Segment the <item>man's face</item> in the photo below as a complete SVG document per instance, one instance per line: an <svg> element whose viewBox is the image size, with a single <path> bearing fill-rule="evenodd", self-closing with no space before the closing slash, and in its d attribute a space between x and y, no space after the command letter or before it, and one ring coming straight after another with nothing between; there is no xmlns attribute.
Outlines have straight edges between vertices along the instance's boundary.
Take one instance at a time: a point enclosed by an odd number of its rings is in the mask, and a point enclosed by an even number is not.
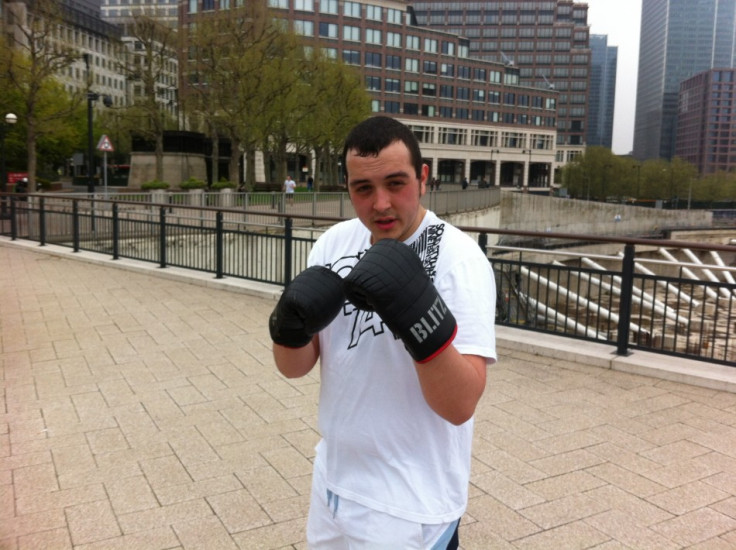
<svg viewBox="0 0 736 550"><path fill-rule="evenodd" d="M346 165L349 178L347 184L350 197L358 217L371 233L373 243L385 238L392 238L402 241L410 237L419 225L425 213L425 209L421 206L420 197L425 194L428 167L423 164L421 178L417 178L407 146L398 140L382 150L378 156L359 157L354 151L348 151L346 158Z"/></svg>

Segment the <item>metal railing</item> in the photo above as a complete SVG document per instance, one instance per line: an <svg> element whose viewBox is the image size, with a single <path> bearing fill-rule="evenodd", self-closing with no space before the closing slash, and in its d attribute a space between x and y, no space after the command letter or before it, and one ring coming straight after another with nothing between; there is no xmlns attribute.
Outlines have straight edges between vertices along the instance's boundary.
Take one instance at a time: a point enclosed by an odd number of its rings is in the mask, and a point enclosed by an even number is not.
<svg viewBox="0 0 736 550"><path fill-rule="evenodd" d="M665 240L613 238L580 235L529 232L461 226L462 231L477 235L479 246L485 250L497 276L497 324L609 344L622 356L635 348L736 366L736 351L732 335L736 326L736 269L728 266L736 255L736 247ZM283 213L255 209L200 207L182 205L38 195L27 201L10 200L7 219L2 220L2 235L104 254L116 259L127 258L213 273L216 278L233 277L285 286L305 266L313 243L325 227L344 218L294 215L287 205ZM500 244L512 238L516 245L488 244L491 235L500 235Z"/></svg>

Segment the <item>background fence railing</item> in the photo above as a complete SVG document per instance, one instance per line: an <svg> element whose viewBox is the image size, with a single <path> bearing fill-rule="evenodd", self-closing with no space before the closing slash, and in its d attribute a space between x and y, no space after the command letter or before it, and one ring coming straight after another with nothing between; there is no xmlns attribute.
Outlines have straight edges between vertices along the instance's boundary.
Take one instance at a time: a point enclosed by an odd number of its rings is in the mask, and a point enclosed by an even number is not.
<svg viewBox="0 0 736 550"><path fill-rule="evenodd" d="M460 227L475 236L495 269L497 292L496 323L610 345L621 355L634 348L736 366L736 346L732 337L736 329L736 268L736 247L666 240L612 238L583 235L513 231L475 227ZM325 228L344 217L299 215L284 204L284 211L269 212L255 208L196 206L150 201L145 202L93 199L88 196L35 195L23 200L9 200L1 233L13 239L20 238L108 255L114 259L127 258L213 273L216 278L233 277L285 286L295 274L304 269L314 241ZM491 234L501 235L500 242L513 240L514 246L488 245ZM606 249L605 253L590 247L592 243ZM585 253L574 245L586 243ZM459 191L457 201L465 200Z"/></svg>

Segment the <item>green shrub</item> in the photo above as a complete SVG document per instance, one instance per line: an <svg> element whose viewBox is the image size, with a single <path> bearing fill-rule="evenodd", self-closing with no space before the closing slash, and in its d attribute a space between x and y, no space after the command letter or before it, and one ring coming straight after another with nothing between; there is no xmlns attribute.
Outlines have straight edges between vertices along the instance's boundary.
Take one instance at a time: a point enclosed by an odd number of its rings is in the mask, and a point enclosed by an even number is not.
<svg viewBox="0 0 736 550"><path fill-rule="evenodd" d="M193 177L191 177L186 180L181 182L179 186L182 190L202 189L206 187L206 182Z"/></svg>
<svg viewBox="0 0 736 550"><path fill-rule="evenodd" d="M229 189L233 189L237 187L235 183L228 180L222 177L220 180L212 184L212 190Z"/></svg>
<svg viewBox="0 0 736 550"><path fill-rule="evenodd" d="M146 182L141 185L141 189L146 190L168 189L171 186L166 182L155 180L150 181Z"/></svg>

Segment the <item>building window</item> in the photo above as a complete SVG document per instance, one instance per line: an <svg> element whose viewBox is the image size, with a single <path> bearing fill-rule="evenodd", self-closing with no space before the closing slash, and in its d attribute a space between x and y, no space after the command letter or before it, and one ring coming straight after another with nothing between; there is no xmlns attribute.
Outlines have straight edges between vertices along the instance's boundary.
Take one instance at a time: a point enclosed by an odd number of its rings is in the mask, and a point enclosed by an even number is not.
<svg viewBox="0 0 736 550"><path fill-rule="evenodd" d="M458 119L465 120L469 118L469 110L466 108L458 108L456 111L456 118Z"/></svg>
<svg viewBox="0 0 736 550"><path fill-rule="evenodd" d="M397 55L386 55L386 69L401 70L401 57Z"/></svg>
<svg viewBox="0 0 736 550"><path fill-rule="evenodd" d="M198 0L189 0L189 10L188 10L190 14L194 14L198 13Z"/></svg>
<svg viewBox="0 0 736 550"><path fill-rule="evenodd" d="M400 103L396 101L385 101L384 104L384 111L387 113L398 114L400 111Z"/></svg>
<svg viewBox="0 0 736 550"><path fill-rule="evenodd" d="M400 93L400 80L391 78L385 78L385 92L390 93Z"/></svg>
<svg viewBox="0 0 736 550"><path fill-rule="evenodd" d="M446 41L442 41L442 54L451 56L455 54L455 43L453 42Z"/></svg>
<svg viewBox="0 0 736 550"><path fill-rule="evenodd" d="M418 93L419 87L419 83L416 81L407 80L404 84L404 90L406 94L417 95Z"/></svg>
<svg viewBox="0 0 736 550"><path fill-rule="evenodd" d="M378 68L382 67L382 56L380 53L372 52L365 52L365 65L371 67L378 67Z"/></svg>
<svg viewBox="0 0 736 550"><path fill-rule="evenodd" d="M441 85L440 88L440 97L442 98L449 99L453 99L454 95L454 86L450 85Z"/></svg>
<svg viewBox="0 0 736 550"><path fill-rule="evenodd" d="M457 77L461 79L464 79L469 80L471 75L471 71L470 67L467 66L459 65L457 69Z"/></svg>
<svg viewBox="0 0 736 550"><path fill-rule="evenodd" d="M343 15L350 17L361 18L361 4L357 2L347 1L344 4Z"/></svg>
<svg viewBox="0 0 736 550"><path fill-rule="evenodd" d="M439 130L439 134L438 138L439 144L450 145L465 145L465 131L461 129L449 127L441 127Z"/></svg>
<svg viewBox="0 0 736 550"><path fill-rule="evenodd" d="M366 29L366 43L372 44L376 44L381 45L382 43L382 33L380 30L372 29Z"/></svg>
<svg viewBox="0 0 736 550"><path fill-rule="evenodd" d="M366 5L366 19L371 20L378 21L382 21L382 8L378 6L370 5Z"/></svg>
<svg viewBox="0 0 736 550"><path fill-rule="evenodd" d="M376 112L380 112L380 101L378 100L371 100L371 111L375 113Z"/></svg>
<svg viewBox="0 0 736 550"><path fill-rule="evenodd" d="M425 74L437 74L437 63L434 61L425 60L423 64L423 70Z"/></svg>
<svg viewBox="0 0 736 550"><path fill-rule="evenodd" d="M319 25L319 36L327 38L338 38L338 28L337 24L320 22Z"/></svg>
<svg viewBox="0 0 736 550"><path fill-rule="evenodd" d="M343 62L350 65L360 65L360 52L353 50L343 50Z"/></svg>
<svg viewBox="0 0 736 550"><path fill-rule="evenodd" d="M390 47L401 48L401 39L402 37L400 33L391 32L387 32L386 42L386 46Z"/></svg>
<svg viewBox="0 0 736 550"><path fill-rule="evenodd" d="M400 25L402 22L402 12L396 9L388 8L387 11L387 21L388 23Z"/></svg>
<svg viewBox="0 0 736 550"><path fill-rule="evenodd" d="M294 33L305 36L314 36L314 23L311 21L294 20Z"/></svg>
<svg viewBox="0 0 736 550"><path fill-rule="evenodd" d="M436 39L433 39L425 38L424 43L424 51L428 53L437 53L437 49L438 45Z"/></svg>
<svg viewBox="0 0 736 550"><path fill-rule="evenodd" d="M360 27L345 25L347 26L343 26L343 39L345 40L359 42L360 40Z"/></svg>
<svg viewBox="0 0 736 550"><path fill-rule="evenodd" d="M337 14L338 12L338 0L320 0L320 13Z"/></svg>
<svg viewBox="0 0 736 550"><path fill-rule="evenodd" d="M436 97L437 93L436 84L432 83L425 82L422 86L422 95L426 97Z"/></svg>
<svg viewBox="0 0 736 550"><path fill-rule="evenodd" d="M478 102L485 102L485 90L483 89L473 89L473 101Z"/></svg>
<svg viewBox="0 0 736 550"><path fill-rule="evenodd" d="M202 5L203 12L204 11L210 11L214 10L214 0L203 0Z"/></svg>
<svg viewBox="0 0 736 550"><path fill-rule="evenodd" d="M407 72L418 73L419 71L419 61L418 59L410 58L406 58L405 61L405 71Z"/></svg>
<svg viewBox="0 0 736 550"><path fill-rule="evenodd" d="M428 117L432 117L436 116L436 107L433 105L422 105L422 116Z"/></svg>
<svg viewBox="0 0 736 550"><path fill-rule="evenodd" d="M474 70L474 80L481 82L485 82L487 77L487 73L486 69L482 68L477 68L475 69Z"/></svg>
<svg viewBox="0 0 736 550"><path fill-rule="evenodd" d="M465 87L459 87L458 86L457 91L456 99L461 100L465 100L465 101L469 100L470 96L470 92L469 88Z"/></svg>
<svg viewBox="0 0 736 550"><path fill-rule="evenodd" d="M406 49L415 50L419 50L420 40L418 36L408 35L407 34L406 41Z"/></svg>
<svg viewBox="0 0 736 550"><path fill-rule="evenodd" d="M306 11L313 12L314 10L313 0L294 0L294 9L300 11Z"/></svg>
<svg viewBox="0 0 736 550"><path fill-rule="evenodd" d="M406 115L418 115L419 111L418 104L414 103L404 103L404 107L403 112Z"/></svg>
<svg viewBox="0 0 736 550"><path fill-rule="evenodd" d="M440 66L440 72L441 76L450 77L454 77L455 72L453 64L442 63Z"/></svg>
<svg viewBox="0 0 736 550"><path fill-rule="evenodd" d="M288 0L268 0L268 6L272 8L287 9L288 9Z"/></svg>
<svg viewBox="0 0 736 550"><path fill-rule="evenodd" d="M366 89L374 91L381 91L381 78L376 76L366 76Z"/></svg>
<svg viewBox="0 0 736 550"><path fill-rule="evenodd" d="M453 111L452 107L446 106L440 106L440 117L444 118L449 119L453 117Z"/></svg>

